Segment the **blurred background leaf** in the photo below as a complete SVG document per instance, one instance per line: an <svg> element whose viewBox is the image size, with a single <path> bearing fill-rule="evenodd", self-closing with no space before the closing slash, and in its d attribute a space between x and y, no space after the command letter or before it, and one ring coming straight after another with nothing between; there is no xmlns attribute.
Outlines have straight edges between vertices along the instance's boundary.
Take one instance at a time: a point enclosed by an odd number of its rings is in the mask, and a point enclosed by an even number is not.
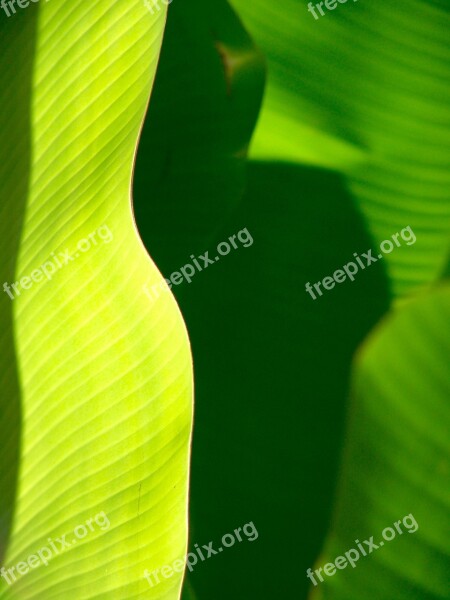
<svg viewBox="0 0 450 600"><path fill-rule="evenodd" d="M448 44L448 32L450 28L450 7L448 3L425 0L398 0L393 3L361 2L341 4L315 21L304 0L284 0L282 8L271 0L230 0L268 60L268 86L261 115L253 142L251 156L258 159L280 159L335 168L346 175L346 183L377 244L409 224L417 235L417 244L406 252L394 252L386 258L391 287L396 296L406 294L437 279L442 271L448 254L450 222L450 48Z"/></svg>
<svg viewBox="0 0 450 600"><path fill-rule="evenodd" d="M448 357L450 350L448 331L450 320L450 287L446 285L401 307L382 322L363 345L354 366L353 381L353 398L350 409L350 420L338 503L333 527L323 554L318 560L316 567L322 566L355 546L355 539L364 540L374 536L375 543L383 540L380 532L411 513L418 525L418 531L400 534L358 562L355 569L348 567L325 579L310 597L316 600L356 600L373 597L379 600L443 600L448 598L448 574L450 570L450 548L448 532L450 504L450 445L449 441L450 415L448 400L450 393Z"/></svg>

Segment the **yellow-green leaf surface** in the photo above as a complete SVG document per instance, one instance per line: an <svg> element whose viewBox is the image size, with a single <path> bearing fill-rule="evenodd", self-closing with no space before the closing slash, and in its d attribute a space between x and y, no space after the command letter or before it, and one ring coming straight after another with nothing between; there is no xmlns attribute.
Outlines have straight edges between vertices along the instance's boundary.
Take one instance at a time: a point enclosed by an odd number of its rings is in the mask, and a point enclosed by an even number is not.
<svg viewBox="0 0 450 600"><path fill-rule="evenodd" d="M361 554L353 569L350 564L343 568L342 561L334 574L325 576L322 569L323 584L316 575L316 586L311 597L315 600L359 600L369 598L376 600L443 600L448 598L449 553L448 524L450 505L449 444L450 414L448 400L450 391L448 358L449 352L448 328L450 321L450 288L447 284L400 307L377 328L364 345L355 364L353 383L354 396L350 408L350 424L335 518L323 555L318 559L315 569L322 568L353 548ZM363 556L355 541L370 540L371 536L377 547L362 543L368 555ZM395 526L400 523L401 534Z"/></svg>
<svg viewBox="0 0 450 600"><path fill-rule="evenodd" d="M70 546L20 576L11 585L0 579L0 599L179 599L183 573L177 573L151 589L143 573L183 558L186 549L188 464L192 415L192 378L190 350L185 327L174 299L168 292L152 303L142 290L163 280L144 249L134 224L131 202L131 177L137 142L156 69L165 22L165 9L151 14L140 0L75 2L53 1L20 9L10 19L1 14L2 51L0 61L2 112L1 220L2 271L11 287L2 293L2 347L17 363L4 364L2 383L2 483L15 484L15 508L3 565L10 569L66 533ZM87 534L78 540L74 529L104 512ZM2 532L7 532L8 509L2 505ZM29 146L24 135L28 123Z"/></svg>

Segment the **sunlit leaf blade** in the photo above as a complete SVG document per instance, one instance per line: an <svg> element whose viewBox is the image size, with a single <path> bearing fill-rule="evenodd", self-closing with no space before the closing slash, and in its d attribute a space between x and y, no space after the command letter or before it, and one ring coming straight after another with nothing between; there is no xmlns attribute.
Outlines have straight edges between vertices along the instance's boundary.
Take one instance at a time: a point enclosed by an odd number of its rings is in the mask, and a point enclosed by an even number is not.
<svg viewBox="0 0 450 600"><path fill-rule="evenodd" d="M192 378L189 345L180 313L171 295L165 294L151 305L142 290L142 284L161 282L161 276L145 251L133 222L130 194L132 165L139 133L156 68L165 20L164 9L152 16L140 0L111 3L101 0L92 3L52 1L28 8L18 19L38 19L32 74L29 183L26 178L26 166L2 183L2 200L9 209L8 220L2 220L0 239L8 239L10 224L23 222L16 268L8 283L19 282L49 261L53 264L52 276L26 282L11 300L21 400L21 428L11 419L11 443L2 445L1 470L8 472L20 434L20 461L15 518L4 565L11 568L65 533L71 547L53 556L47 566L41 564L9 585L1 578L0 599L110 598L157 598L172 600L179 598L182 573L177 573L152 590L142 573L183 557L186 547L187 477L192 405ZM0 56L0 68L5 100L14 101L22 74L11 69L12 56L7 51ZM98 528L78 542L70 532L103 511L111 527ZM9 161L7 151L23 142L22 132L10 127L5 134L12 137L0 162ZM32 58L32 43L17 47L17 66ZM6 382L1 392L6 404L15 391ZM26 124L26 96L20 114ZM25 212L24 180L28 189ZM65 263L66 248L72 258Z"/></svg>
<svg viewBox="0 0 450 600"><path fill-rule="evenodd" d="M311 597L315 600L359 600L364 597L380 600L442 600L448 597L448 582L450 545L448 538L448 517L450 508L449 443L450 415L448 400L450 391L448 359L450 347L448 337L450 317L450 287L446 286L401 307L378 327L363 346L354 368L353 400L350 409L350 423L335 521L324 552L319 558L315 568L321 567L353 548L358 549L355 540L369 540L372 535L376 544L384 543L365 557L361 556L354 569L349 565L317 585ZM394 525L411 514L418 525L418 530L408 518L400 536ZM381 534L386 527L392 527L397 534L390 542Z"/></svg>
<svg viewBox="0 0 450 600"><path fill-rule="evenodd" d="M304 0L286 0L282 8L271 0L231 0L253 37L268 58L269 84L251 153L255 158L290 160L328 166L339 170L348 176L348 185L378 244L402 227L409 225L417 232L418 243L409 253L393 253L386 258L394 293L400 295L438 278L443 268L448 250L448 233L450 229L449 174L450 142L450 53L448 42L450 12L448 3L425 0L399 0L393 3L363 2L334 3L337 7L315 20Z"/></svg>

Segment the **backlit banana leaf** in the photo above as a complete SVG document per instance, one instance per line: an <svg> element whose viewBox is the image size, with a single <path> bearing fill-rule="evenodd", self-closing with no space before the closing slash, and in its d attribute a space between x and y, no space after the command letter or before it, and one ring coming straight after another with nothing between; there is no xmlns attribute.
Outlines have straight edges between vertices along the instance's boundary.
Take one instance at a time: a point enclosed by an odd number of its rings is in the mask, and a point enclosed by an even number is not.
<svg viewBox="0 0 450 600"><path fill-rule="evenodd" d="M163 280L145 250L134 224L130 193L132 169L139 134L156 69L165 22L165 6L152 14L140 0L75 2L52 1L32 5L0 20L0 129L1 264L4 286L1 301L2 414L1 419L1 526L3 565L0 592L1 599L114 598L179 599L183 573L177 572L152 589L143 573L184 558L187 540L187 479L192 410L192 367L187 334L176 303L170 293L151 304L141 288ZM30 559L28 570L22 565L45 546L52 550L47 564ZM66 534L67 547L49 545ZM89 521L92 527L84 537L82 526Z"/></svg>

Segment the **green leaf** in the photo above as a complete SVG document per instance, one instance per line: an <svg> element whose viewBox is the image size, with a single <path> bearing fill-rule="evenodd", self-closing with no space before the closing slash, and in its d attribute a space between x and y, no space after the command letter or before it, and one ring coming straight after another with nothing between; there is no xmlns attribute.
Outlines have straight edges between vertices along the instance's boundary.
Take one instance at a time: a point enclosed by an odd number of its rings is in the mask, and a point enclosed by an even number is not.
<svg viewBox="0 0 450 600"><path fill-rule="evenodd" d="M442 600L448 597L449 540L445 526L450 508L449 487L449 462L450 446L448 434L450 426L448 371L449 344L447 331L450 314L450 288L445 286L400 307L379 326L362 347L354 368L353 390L347 446L344 457L343 472L334 524L323 554L318 560L315 568L322 567L352 548L356 549L355 540L368 540L372 535L377 546L381 540L383 545L358 561L353 568L349 565L319 584L312 595L313 600L357 600L364 598L411 600L415 599ZM386 527L392 527L397 534L390 542L381 535ZM403 518L410 515L418 522L417 532L410 517L403 525ZM400 536L395 526L400 519L403 532Z"/></svg>
<svg viewBox="0 0 450 600"><path fill-rule="evenodd" d="M2 112L1 178L2 215L0 239L7 261L1 265L6 282L20 290L11 298L2 293L2 307L10 306L2 314L2 362L15 355L16 362L5 363L2 399L2 485L16 482L14 511L11 496L1 505L2 536L7 539L12 511L14 518L4 564L9 569L66 533L71 547L60 553L53 552L47 567L42 563L17 578L11 587L1 578L0 598L126 598L155 597L173 600L179 597L182 576L179 572L152 591L144 577L144 570L160 567L184 556L186 546L187 480L192 411L192 368L186 331L177 306L170 294L163 294L157 303L150 304L141 286L161 283L162 277L146 253L134 225L130 198L131 176L137 140L154 77L165 21L164 9L152 16L140 0L66 4L56 0L27 8L0 25L10 45L0 58L3 106L12 106L12 113ZM78 541L73 530L103 512L111 526L96 528ZM47 263L48 276L26 279ZM68 251L72 260L63 264Z"/></svg>
<svg viewBox="0 0 450 600"><path fill-rule="evenodd" d="M282 10L271 0L231 0L249 31L268 59L268 87L251 154L255 159L292 161L330 167L347 175L347 185L378 244L403 227L410 225L417 235L417 244L406 251L393 251L386 259L394 295L403 295L438 278L446 262L450 219L448 156L450 152L450 52L448 46L450 12L448 3L425 0L399 0L394 3L354 2L339 4L316 21L308 9L308 3L298 0L286 0Z"/></svg>

